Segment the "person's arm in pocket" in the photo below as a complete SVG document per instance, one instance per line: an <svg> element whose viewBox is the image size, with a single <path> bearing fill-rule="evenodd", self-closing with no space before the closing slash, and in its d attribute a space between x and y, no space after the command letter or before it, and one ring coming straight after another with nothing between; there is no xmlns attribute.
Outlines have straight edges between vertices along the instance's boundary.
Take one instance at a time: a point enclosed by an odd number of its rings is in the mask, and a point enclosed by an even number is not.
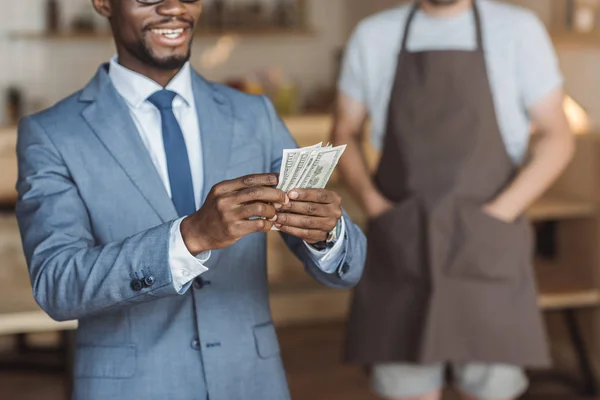
<svg viewBox="0 0 600 400"><path fill-rule="evenodd" d="M333 145L347 144L344 156L339 160L338 169L341 177L352 196L356 199L368 218L373 218L390 209L392 205L377 189L372 180L362 146L365 122L367 118L367 110L364 104L340 92L338 98L333 127L330 140Z"/></svg>

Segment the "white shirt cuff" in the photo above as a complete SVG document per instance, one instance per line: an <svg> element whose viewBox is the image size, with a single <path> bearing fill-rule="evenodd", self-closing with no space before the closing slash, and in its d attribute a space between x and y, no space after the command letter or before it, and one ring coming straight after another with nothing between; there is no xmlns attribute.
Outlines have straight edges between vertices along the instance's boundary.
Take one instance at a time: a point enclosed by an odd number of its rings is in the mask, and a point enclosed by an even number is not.
<svg viewBox="0 0 600 400"><path fill-rule="evenodd" d="M209 260L212 251L203 252L195 256L189 252L183 240L180 228L183 217L173 223L170 233L169 252L169 263L173 284L176 291L181 294L185 293L194 279L201 274L209 270L204 264Z"/></svg>
<svg viewBox="0 0 600 400"><path fill-rule="evenodd" d="M345 222L343 218L339 220L340 227L338 237L333 247L321 251L317 250L309 244L305 242L304 243L312 257L314 261L323 272L330 274L335 273L342 259L344 249L345 231Z"/></svg>

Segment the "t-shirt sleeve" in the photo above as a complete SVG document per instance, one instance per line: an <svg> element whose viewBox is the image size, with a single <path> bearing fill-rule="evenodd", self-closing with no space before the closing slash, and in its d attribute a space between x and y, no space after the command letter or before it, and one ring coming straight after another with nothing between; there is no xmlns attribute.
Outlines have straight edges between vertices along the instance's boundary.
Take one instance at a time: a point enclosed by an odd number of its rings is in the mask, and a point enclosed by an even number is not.
<svg viewBox="0 0 600 400"><path fill-rule="evenodd" d="M517 76L519 89L524 106L529 109L550 92L563 85L563 78L556 53L552 42L544 25L534 13L527 13L520 26L517 49Z"/></svg>
<svg viewBox="0 0 600 400"><path fill-rule="evenodd" d="M360 24L352 34L344 52L338 84L338 90L342 93L351 98L366 105L367 96L366 89L366 82L367 80L363 44L363 31Z"/></svg>

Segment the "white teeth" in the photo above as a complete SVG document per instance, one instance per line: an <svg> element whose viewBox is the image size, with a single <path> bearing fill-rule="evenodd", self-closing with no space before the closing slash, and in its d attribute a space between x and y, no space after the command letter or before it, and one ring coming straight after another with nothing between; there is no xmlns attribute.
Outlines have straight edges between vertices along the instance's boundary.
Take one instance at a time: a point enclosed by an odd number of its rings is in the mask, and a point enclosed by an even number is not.
<svg viewBox="0 0 600 400"><path fill-rule="evenodd" d="M184 32L184 28L181 28L177 29L152 29L152 33L153 32L157 34L164 35L168 38L170 39L174 39L178 37Z"/></svg>

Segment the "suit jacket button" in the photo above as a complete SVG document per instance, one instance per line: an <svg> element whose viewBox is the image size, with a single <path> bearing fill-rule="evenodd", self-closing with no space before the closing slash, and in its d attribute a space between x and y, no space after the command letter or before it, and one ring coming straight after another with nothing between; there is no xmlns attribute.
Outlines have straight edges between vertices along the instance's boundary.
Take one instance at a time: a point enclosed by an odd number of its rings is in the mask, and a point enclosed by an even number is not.
<svg viewBox="0 0 600 400"><path fill-rule="evenodd" d="M192 349L196 350L200 350L201 346L200 341L198 339L194 339L191 343L191 345Z"/></svg>
<svg viewBox="0 0 600 400"><path fill-rule="evenodd" d="M203 279L199 277L195 279L193 284L194 288L199 290L204 288L204 286L205 284Z"/></svg>
<svg viewBox="0 0 600 400"><path fill-rule="evenodd" d="M131 286L132 290L138 292L142 290L144 286L143 282L141 280L135 279L131 281Z"/></svg>
<svg viewBox="0 0 600 400"><path fill-rule="evenodd" d="M144 285L147 287L149 287L153 286L155 282L155 278L151 275L152 276L145 277L144 280Z"/></svg>
<svg viewBox="0 0 600 400"><path fill-rule="evenodd" d="M344 263L341 268L340 271L341 275L345 275L349 270L350 268L348 264L346 263Z"/></svg>

